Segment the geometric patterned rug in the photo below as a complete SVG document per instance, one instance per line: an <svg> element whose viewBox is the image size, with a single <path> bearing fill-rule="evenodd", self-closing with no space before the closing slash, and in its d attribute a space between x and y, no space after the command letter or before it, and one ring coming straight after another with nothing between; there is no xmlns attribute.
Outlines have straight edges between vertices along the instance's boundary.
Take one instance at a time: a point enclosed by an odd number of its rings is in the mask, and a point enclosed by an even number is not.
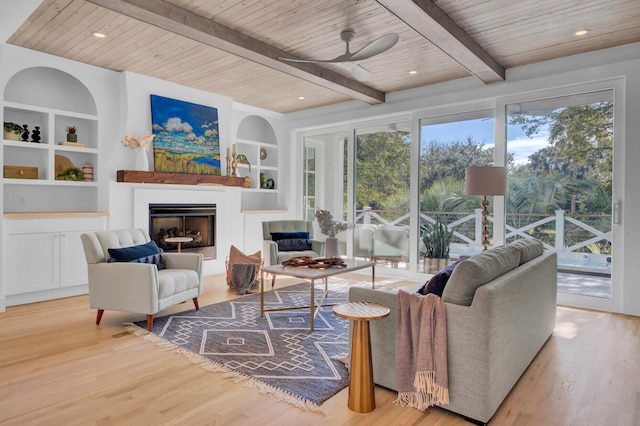
<svg viewBox="0 0 640 426"><path fill-rule="evenodd" d="M245 381L248 387L257 387L261 392L271 394L302 409L318 412L323 412L319 405L348 385L349 374L343 363L338 359L348 354L348 322L334 315L331 307L322 307L316 315L313 333L309 329L309 309L286 310L266 313L264 317L260 317L260 293L243 296L232 300L201 307L199 311L192 310L155 318L151 335L146 330L146 320L128 325L128 329L158 344L184 354L194 363L210 371L220 371L236 381ZM265 306L271 307L309 304L310 294L309 283L301 283L270 291L264 293ZM330 279L328 296L324 303L339 303L348 301L348 288L356 284L350 280ZM319 282L316 286L316 296L321 295L324 288Z"/></svg>

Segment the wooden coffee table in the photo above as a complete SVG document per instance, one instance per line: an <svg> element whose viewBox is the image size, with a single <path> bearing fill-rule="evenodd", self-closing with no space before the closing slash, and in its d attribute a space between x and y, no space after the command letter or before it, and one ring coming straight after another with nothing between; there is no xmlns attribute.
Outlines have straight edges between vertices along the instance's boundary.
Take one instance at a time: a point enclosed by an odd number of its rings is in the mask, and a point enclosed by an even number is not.
<svg viewBox="0 0 640 426"><path fill-rule="evenodd" d="M315 269L304 266L290 266L276 265L266 266L261 268L260 292L260 313L262 318L265 312L296 309L310 309L310 330L314 331L314 320L317 313L316 308L323 306L333 306L331 305L322 305L328 293L328 279L329 277L370 267L372 272L371 276L372 288L375 288L375 262L369 261L350 259L343 259L346 267L333 267L322 269ZM276 276L281 275L305 279L310 283L310 302L308 306L288 306L265 309L264 304L264 273L272 273L272 288L275 284ZM315 300L315 280L323 280L325 288L322 298L318 301Z"/></svg>
<svg viewBox="0 0 640 426"><path fill-rule="evenodd" d="M350 302L334 306L333 310L336 316L353 321L353 329L350 364L350 380L348 400L348 408L354 412L367 413L376 409L375 400L370 338L369 321L386 318L390 313L389 307L380 304L367 302Z"/></svg>

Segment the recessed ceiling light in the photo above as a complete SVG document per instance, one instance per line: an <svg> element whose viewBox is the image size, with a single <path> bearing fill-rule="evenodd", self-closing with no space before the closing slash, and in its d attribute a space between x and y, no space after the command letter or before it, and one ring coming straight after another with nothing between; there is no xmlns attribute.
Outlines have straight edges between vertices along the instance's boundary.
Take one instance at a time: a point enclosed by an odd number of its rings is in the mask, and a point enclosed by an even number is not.
<svg viewBox="0 0 640 426"><path fill-rule="evenodd" d="M410 75L414 75L418 73L417 72L416 70L412 70L408 72Z"/></svg>
<svg viewBox="0 0 640 426"><path fill-rule="evenodd" d="M581 36L585 35L591 31L588 29L582 29L577 31L573 34L576 36Z"/></svg>
<svg viewBox="0 0 640 426"><path fill-rule="evenodd" d="M299 95L298 100L305 100L305 97L304 96L300 96Z"/></svg>
<svg viewBox="0 0 640 426"><path fill-rule="evenodd" d="M99 32L93 32L92 35L97 38L104 38L107 36L103 33Z"/></svg>

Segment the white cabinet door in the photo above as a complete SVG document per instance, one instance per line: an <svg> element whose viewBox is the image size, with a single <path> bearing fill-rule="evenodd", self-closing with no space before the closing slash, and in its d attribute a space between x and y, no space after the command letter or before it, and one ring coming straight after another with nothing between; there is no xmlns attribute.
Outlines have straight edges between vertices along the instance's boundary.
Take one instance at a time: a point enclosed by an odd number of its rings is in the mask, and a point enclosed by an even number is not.
<svg viewBox="0 0 640 426"><path fill-rule="evenodd" d="M61 278L60 283L61 287L80 285L88 283L87 265L80 236L84 231L79 232L66 232L60 233L60 256Z"/></svg>
<svg viewBox="0 0 640 426"><path fill-rule="evenodd" d="M8 236L8 253L9 261L8 265L9 279L7 285L7 295L11 295L60 288L60 256L59 233L39 233L37 234L16 234Z"/></svg>

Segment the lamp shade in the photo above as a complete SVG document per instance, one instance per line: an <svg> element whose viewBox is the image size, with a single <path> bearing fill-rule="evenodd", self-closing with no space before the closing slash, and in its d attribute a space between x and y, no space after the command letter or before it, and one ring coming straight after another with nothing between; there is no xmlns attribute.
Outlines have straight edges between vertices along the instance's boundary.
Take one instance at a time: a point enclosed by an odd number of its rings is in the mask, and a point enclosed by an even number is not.
<svg viewBox="0 0 640 426"><path fill-rule="evenodd" d="M506 192L506 167L493 167L487 166L485 167L467 167L465 170L465 194L470 195L504 195Z"/></svg>

